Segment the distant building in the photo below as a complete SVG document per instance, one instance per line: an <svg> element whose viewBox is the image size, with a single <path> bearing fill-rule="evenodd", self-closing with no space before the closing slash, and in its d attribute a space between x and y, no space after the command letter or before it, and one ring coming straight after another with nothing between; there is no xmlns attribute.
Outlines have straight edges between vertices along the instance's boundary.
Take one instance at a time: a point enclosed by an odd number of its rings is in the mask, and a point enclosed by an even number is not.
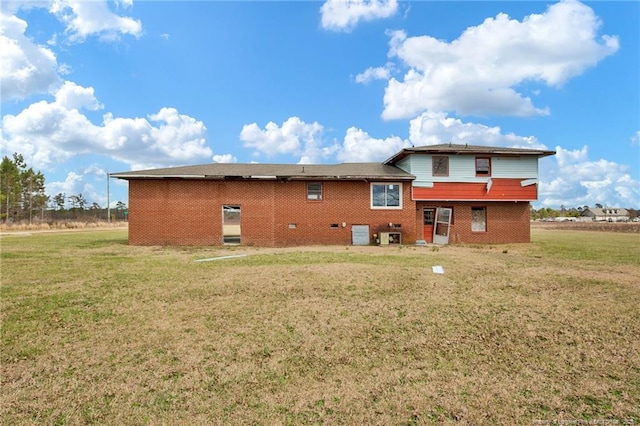
<svg viewBox="0 0 640 426"><path fill-rule="evenodd" d="M606 207L604 208L588 208L583 210L581 216L584 218L589 218L594 221L622 222L626 222L630 220L630 212L624 208L620 208Z"/></svg>

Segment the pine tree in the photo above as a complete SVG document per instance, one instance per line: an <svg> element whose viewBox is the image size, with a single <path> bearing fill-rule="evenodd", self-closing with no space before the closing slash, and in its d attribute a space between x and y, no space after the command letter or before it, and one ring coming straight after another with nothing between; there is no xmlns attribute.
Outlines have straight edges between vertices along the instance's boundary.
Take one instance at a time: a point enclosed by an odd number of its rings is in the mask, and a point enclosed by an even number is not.
<svg viewBox="0 0 640 426"><path fill-rule="evenodd" d="M16 220L18 216L18 209L20 208L22 191L21 182L21 173L20 166L24 165L23 157L18 154L14 154L12 161L8 156L4 156L0 164L0 215L6 224L11 220Z"/></svg>

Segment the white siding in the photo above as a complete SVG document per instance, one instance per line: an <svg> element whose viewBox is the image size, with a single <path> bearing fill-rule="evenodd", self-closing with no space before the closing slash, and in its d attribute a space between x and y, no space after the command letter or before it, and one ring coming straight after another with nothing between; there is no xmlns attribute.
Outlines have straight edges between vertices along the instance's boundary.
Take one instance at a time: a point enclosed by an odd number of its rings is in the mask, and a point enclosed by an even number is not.
<svg viewBox="0 0 640 426"><path fill-rule="evenodd" d="M412 170L411 163L411 156L404 158L397 163L396 164L397 167L408 173L412 173L411 168Z"/></svg>
<svg viewBox="0 0 640 426"><path fill-rule="evenodd" d="M412 174L416 176L416 180L425 180L432 181L432 165L431 156L421 155L411 155Z"/></svg>
<svg viewBox="0 0 640 426"><path fill-rule="evenodd" d="M476 177L475 170L475 155L449 155L449 177L432 177L432 155L413 154L404 159L398 164L402 169L411 173L416 176L413 186L424 187L432 186L432 182L486 182L489 177ZM520 157L491 157L491 177L498 178L509 178L532 179L538 178L538 158L534 156L524 156Z"/></svg>
<svg viewBox="0 0 640 426"><path fill-rule="evenodd" d="M525 156L521 157L498 157L492 158L492 177L501 178L538 178L538 158L535 156Z"/></svg>
<svg viewBox="0 0 640 426"><path fill-rule="evenodd" d="M488 177L476 178L475 174L475 156L449 156L449 176L447 181L459 181L472 182L477 181L486 182L487 178Z"/></svg>
<svg viewBox="0 0 640 426"><path fill-rule="evenodd" d="M413 186L432 186L428 183L437 182L486 182L487 178L475 178L475 157L455 156L449 156L449 176L442 176L432 177L432 155L412 155L411 165L411 173L417 177Z"/></svg>

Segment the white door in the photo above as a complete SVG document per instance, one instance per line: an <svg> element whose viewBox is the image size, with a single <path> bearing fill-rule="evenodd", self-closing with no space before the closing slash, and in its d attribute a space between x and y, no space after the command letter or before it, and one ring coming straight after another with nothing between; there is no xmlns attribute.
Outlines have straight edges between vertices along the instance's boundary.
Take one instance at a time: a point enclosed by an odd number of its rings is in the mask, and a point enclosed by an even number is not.
<svg viewBox="0 0 640 426"><path fill-rule="evenodd" d="M438 244L448 244L449 240L449 236L452 208L438 208L436 211L436 219L434 229L433 239L433 243Z"/></svg>

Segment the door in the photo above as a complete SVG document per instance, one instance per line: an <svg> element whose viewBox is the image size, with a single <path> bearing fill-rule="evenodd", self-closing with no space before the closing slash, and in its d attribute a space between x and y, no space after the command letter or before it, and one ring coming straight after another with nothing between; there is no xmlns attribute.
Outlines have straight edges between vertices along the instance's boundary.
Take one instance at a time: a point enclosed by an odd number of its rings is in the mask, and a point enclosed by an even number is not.
<svg viewBox="0 0 640 426"><path fill-rule="evenodd" d="M352 225L352 245L370 245L369 230L369 225Z"/></svg>
<svg viewBox="0 0 640 426"><path fill-rule="evenodd" d="M238 205L223 205L223 244L241 244L241 207Z"/></svg>
<svg viewBox="0 0 640 426"><path fill-rule="evenodd" d="M433 241L434 224L435 214L435 209L431 208L425 208L423 211L423 225L424 227L423 232L424 240L428 243L432 243Z"/></svg>
<svg viewBox="0 0 640 426"><path fill-rule="evenodd" d="M437 208L436 211L436 217L434 230L433 237L433 243L438 244L448 244L452 209L450 208Z"/></svg>

